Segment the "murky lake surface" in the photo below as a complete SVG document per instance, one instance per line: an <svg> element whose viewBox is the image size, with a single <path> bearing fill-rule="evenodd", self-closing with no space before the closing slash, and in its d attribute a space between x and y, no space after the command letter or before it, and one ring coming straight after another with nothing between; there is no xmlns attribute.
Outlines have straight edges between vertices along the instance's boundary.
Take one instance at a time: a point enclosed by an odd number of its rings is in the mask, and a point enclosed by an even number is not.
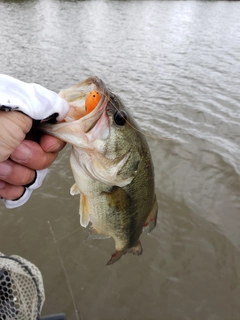
<svg viewBox="0 0 240 320"><path fill-rule="evenodd" d="M104 266L114 249L113 240L85 242L88 231L80 227L78 212L79 197L71 197L68 191L74 180L68 163L70 147L65 149L51 168L43 187L34 193L29 202L21 208L9 210L0 205L0 250L6 254L19 254L37 265L43 274L46 296L43 314L65 312L68 319L76 319L75 311L57 249L60 251L79 311L79 318L86 320L130 319L135 320L236 320L240 319L240 113L240 2L150 1L66 1L41 0L37 1L0 1L0 72L8 74L29 82L37 82L56 92L92 75L98 75L118 94L133 112L137 121L147 134L155 166L156 190L159 206L158 225L150 235L142 235L143 255L139 257L127 255L110 267ZM48 221L49 220L58 243L54 244Z"/></svg>

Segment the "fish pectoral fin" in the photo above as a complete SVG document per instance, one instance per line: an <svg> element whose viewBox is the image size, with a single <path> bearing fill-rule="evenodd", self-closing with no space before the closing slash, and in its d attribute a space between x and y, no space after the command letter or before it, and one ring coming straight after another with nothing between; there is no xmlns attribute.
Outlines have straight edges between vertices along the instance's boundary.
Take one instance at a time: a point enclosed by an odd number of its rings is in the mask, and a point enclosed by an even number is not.
<svg viewBox="0 0 240 320"><path fill-rule="evenodd" d="M74 184L73 184L70 190L70 194L73 196L80 193L80 191L76 183Z"/></svg>
<svg viewBox="0 0 240 320"><path fill-rule="evenodd" d="M142 246L140 241L138 240L137 244L136 245L132 247L127 250L128 253L131 253L135 255L141 255L143 251Z"/></svg>
<svg viewBox="0 0 240 320"><path fill-rule="evenodd" d="M85 227L86 228L90 221L89 218L89 206L87 197L84 194L80 193L80 206L79 210L80 218L80 222L81 226Z"/></svg>
<svg viewBox="0 0 240 320"><path fill-rule="evenodd" d="M143 226L143 228L144 232L149 233L155 228L157 219L158 207L156 196L155 197L154 203L152 209L149 214Z"/></svg>
<svg viewBox="0 0 240 320"><path fill-rule="evenodd" d="M106 239L112 237L109 235L103 234L99 231L93 226L90 226L89 231L89 233L85 240L85 241L89 240L102 239Z"/></svg>
<svg viewBox="0 0 240 320"><path fill-rule="evenodd" d="M103 190L102 194L104 194L106 198L108 206L118 212L122 212L127 211L131 204L131 198L129 194L122 188L115 186L113 186L109 192L104 192Z"/></svg>

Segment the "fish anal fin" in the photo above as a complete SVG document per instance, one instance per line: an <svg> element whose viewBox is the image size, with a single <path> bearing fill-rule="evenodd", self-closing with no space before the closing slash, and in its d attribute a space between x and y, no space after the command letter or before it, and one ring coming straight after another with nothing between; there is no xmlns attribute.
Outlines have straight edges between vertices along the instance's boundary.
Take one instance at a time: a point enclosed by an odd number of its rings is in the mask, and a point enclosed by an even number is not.
<svg viewBox="0 0 240 320"><path fill-rule="evenodd" d="M103 234L99 231L93 226L90 226L89 230L89 234L86 238L85 240L87 241L88 240L102 239L106 239L112 237L109 235Z"/></svg>
<svg viewBox="0 0 240 320"><path fill-rule="evenodd" d="M85 227L86 228L90 221L89 218L89 205L87 196L85 196L82 192L80 195L80 206L79 210L80 218L80 222L81 226Z"/></svg>
<svg viewBox="0 0 240 320"><path fill-rule="evenodd" d="M143 226L143 228L144 232L149 233L155 228L157 219L158 207L156 196L154 202L152 209L149 214Z"/></svg>
<svg viewBox="0 0 240 320"><path fill-rule="evenodd" d="M132 247L127 250L128 253L132 253L134 255L141 255L143 251L142 246L140 241L138 240L137 244L136 245Z"/></svg>
<svg viewBox="0 0 240 320"><path fill-rule="evenodd" d="M70 189L70 194L73 196L80 193L80 191L76 183L75 184L74 183Z"/></svg>

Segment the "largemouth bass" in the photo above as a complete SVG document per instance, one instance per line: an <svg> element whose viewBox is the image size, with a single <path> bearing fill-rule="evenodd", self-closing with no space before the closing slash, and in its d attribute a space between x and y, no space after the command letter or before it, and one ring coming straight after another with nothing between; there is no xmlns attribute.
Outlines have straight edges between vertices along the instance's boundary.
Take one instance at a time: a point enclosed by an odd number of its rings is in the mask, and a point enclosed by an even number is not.
<svg viewBox="0 0 240 320"><path fill-rule="evenodd" d="M157 216L157 203L154 185L154 170L148 145L145 138L136 122L117 96L107 89L103 81L96 77L92 77L66 90L61 90L60 95L70 104L70 111L63 123L45 125L44 131L73 145L70 157L70 163L75 181L70 191L71 195L80 194L80 226L87 227L91 222L89 237L94 239L112 237L115 242L115 252L107 264L112 264L128 251L139 256L142 252L142 247L139 238L143 230L149 233L155 227ZM90 91L98 94L96 106L88 112L86 105L86 98Z"/></svg>

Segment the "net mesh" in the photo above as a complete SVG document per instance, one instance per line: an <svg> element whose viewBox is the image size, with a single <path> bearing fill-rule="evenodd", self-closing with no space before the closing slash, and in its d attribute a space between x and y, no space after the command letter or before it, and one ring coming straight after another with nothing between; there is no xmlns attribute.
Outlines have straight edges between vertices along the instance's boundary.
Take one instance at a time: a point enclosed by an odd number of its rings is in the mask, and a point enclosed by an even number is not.
<svg viewBox="0 0 240 320"><path fill-rule="evenodd" d="M41 311L45 298L42 276L38 268L30 262L19 256L6 256L0 252L0 320L35 320L40 318Z"/></svg>

